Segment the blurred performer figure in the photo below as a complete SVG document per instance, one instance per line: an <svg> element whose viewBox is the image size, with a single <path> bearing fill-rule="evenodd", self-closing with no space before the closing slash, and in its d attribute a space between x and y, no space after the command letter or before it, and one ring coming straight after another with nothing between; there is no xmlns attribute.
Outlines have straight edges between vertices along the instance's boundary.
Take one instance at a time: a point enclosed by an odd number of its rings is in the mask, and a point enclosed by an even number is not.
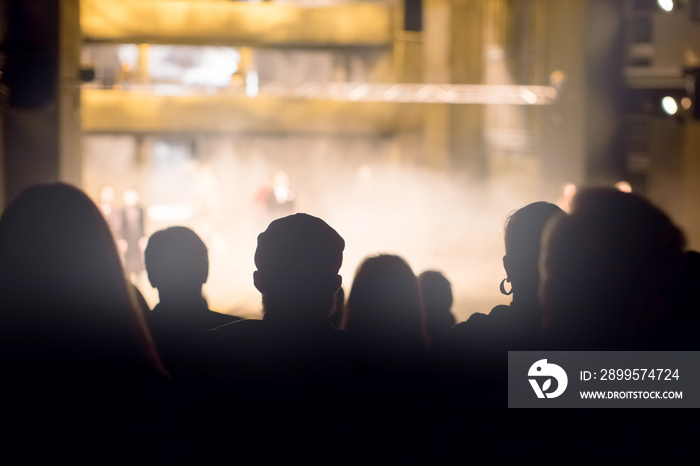
<svg viewBox="0 0 700 466"><path fill-rule="evenodd" d="M139 274L145 270L143 259L143 251L147 242L145 235L144 220L143 209L140 204L140 197L138 191L134 188L128 188L123 195L124 206L122 218L121 240L120 245L123 251L124 257L124 265L128 274Z"/></svg>
<svg viewBox="0 0 700 466"><path fill-rule="evenodd" d="M290 187L290 182L288 174L284 171L278 170L273 175L271 185L263 187L259 192L257 198L258 202L264 204L266 214L274 219L289 215L294 212L295 198L295 193Z"/></svg>
<svg viewBox="0 0 700 466"><path fill-rule="evenodd" d="M117 241L121 238L122 220L122 215L121 213L114 204L115 192L114 188L110 185L105 185L100 188L99 195L99 207L105 218L115 241Z"/></svg>
<svg viewBox="0 0 700 466"><path fill-rule="evenodd" d="M209 165L196 162L193 165L193 181L195 208L195 214L193 220L194 226L206 243L210 245L213 251L217 253L228 250L228 244L221 231L223 227L224 220L223 210L219 186L219 180L213 168Z"/></svg>

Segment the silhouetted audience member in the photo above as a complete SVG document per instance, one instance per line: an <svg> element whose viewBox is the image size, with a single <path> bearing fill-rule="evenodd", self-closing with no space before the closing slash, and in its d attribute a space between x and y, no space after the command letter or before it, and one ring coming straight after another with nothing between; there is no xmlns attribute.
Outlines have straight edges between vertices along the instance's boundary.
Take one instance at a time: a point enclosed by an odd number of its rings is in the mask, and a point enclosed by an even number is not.
<svg viewBox="0 0 700 466"><path fill-rule="evenodd" d="M591 189L578 193L574 198L570 215L558 218L545 233L541 263L541 296L545 314L545 333L554 350L616 350L667 349L668 335L664 334L672 325L671 293L683 270L684 235L661 210L642 197L612 189Z"/></svg>
<svg viewBox="0 0 700 466"><path fill-rule="evenodd" d="M672 292L670 298L671 305L673 312L671 327L668 331L670 341L667 350L697 350L700 345L698 334L700 327L700 252L690 250L684 253L683 262L683 271Z"/></svg>
<svg viewBox="0 0 700 466"><path fill-rule="evenodd" d="M453 327L443 339L434 346L429 357L429 370L446 387L455 394L461 393L474 404L505 403L507 396L507 351L512 350L529 350L544 349L541 330L543 314L538 298L538 262L542 233L548 221L565 213L556 205L544 202L535 202L519 209L509 216L504 229L505 251L503 262L507 277L500 284L502 294L513 296L511 304L495 306L488 315L475 313L468 320ZM507 291L505 283L510 283L512 288Z"/></svg>
<svg viewBox="0 0 700 466"><path fill-rule="evenodd" d="M145 265L151 285L158 290L160 301L148 315L148 321L160 353L169 369L175 375L179 372L195 368L188 365L196 365L199 346L204 344L204 331L238 320L241 318L211 311L202 293L202 287L207 281L209 270L208 251L205 244L195 232L188 228L178 226L160 230L152 235L145 250Z"/></svg>
<svg viewBox="0 0 700 466"><path fill-rule="evenodd" d="M554 217L566 215L564 211L556 205L545 202L534 202L516 211L507 219L504 231L505 249L503 264L507 276L501 284L502 293L513 296L510 305L500 305L493 308L488 317L497 327L496 332L507 334L507 345L510 350L520 350L535 349L540 345L543 313L538 296L539 274L539 259L542 234L548 222ZM506 282L511 284L511 290L506 292Z"/></svg>
<svg viewBox="0 0 700 466"><path fill-rule="evenodd" d="M418 283L425 312L426 322L426 329L429 340L431 344L442 338L449 329L455 325L456 319L452 313L453 297L452 289L450 281L439 271L425 271L418 276Z"/></svg>
<svg viewBox="0 0 700 466"><path fill-rule="evenodd" d="M382 254L365 259L357 269L346 305L342 327L359 334L384 362L386 370L402 370L402 366L414 364L427 346L427 336L425 330L425 318L420 296L417 279L408 263L400 257L395 255Z"/></svg>
<svg viewBox="0 0 700 466"><path fill-rule="evenodd" d="M166 373L159 360L144 318L123 269L107 223L97 206L79 189L64 184L35 185L21 193L5 210L0 221L0 355L3 369L3 420L18 442L30 439L40 448L22 453L31 455L49 452L52 456L69 449L74 455L100 453L129 455L152 444L159 424L165 422L154 401L164 396Z"/></svg>
<svg viewBox="0 0 700 466"><path fill-rule="evenodd" d="M341 390L350 390L357 348L353 334L332 327L328 317L342 279L338 273L342 262L345 243L341 236L321 219L305 214L296 214L273 221L259 237L254 259L257 269L253 274L254 285L262 294L263 320L243 320L214 329L216 341L212 348L214 381L224 384L221 390L248 400L246 406L236 405L235 416L247 416L248 422L258 418L268 430L270 425L291 427L297 416L308 417L319 413L332 415L330 408L340 396Z"/></svg>
<svg viewBox="0 0 700 466"><path fill-rule="evenodd" d="M139 274L145 270L143 255L143 251L146 240L145 234L144 211L140 203L140 196L137 188L128 188L123 195L124 206L122 212L122 228L120 237L122 246L124 250L124 265L128 274Z"/></svg>

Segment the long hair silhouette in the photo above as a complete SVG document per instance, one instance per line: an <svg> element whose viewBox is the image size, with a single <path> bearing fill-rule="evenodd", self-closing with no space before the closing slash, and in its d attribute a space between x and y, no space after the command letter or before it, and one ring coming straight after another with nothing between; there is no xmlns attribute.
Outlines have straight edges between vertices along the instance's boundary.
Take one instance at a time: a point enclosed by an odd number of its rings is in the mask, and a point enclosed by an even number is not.
<svg viewBox="0 0 700 466"><path fill-rule="evenodd" d="M0 331L4 344L29 353L42 352L63 357L71 353L78 359L120 364L137 361L163 372L142 313L138 306L133 288L127 279L120 262L114 239L104 218L94 203L81 190L66 184L57 183L33 186L21 193L7 208L0 219Z"/></svg>

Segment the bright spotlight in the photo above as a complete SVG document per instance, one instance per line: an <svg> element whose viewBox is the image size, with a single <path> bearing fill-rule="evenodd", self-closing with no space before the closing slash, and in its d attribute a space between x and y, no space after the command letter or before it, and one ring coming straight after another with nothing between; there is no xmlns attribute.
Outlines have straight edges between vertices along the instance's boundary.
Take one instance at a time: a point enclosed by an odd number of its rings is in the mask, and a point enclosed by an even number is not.
<svg viewBox="0 0 700 466"><path fill-rule="evenodd" d="M663 109L667 114L671 115L675 115L678 110L678 105L675 99L669 96L665 96L662 100L661 104Z"/></svg>
<svg viewBox="0 0 700 466"><path fill-rule="evenodd" d="M247 72L246 79L246 93L248 97L253 98L257 96L259 91L259 80L257 71L252 70Z"/></svg>
<svg viewBox="0 0 700 466"><path fill-rule="evenodd" d="M627 193L631 193L632 189L630 183L626 181L620 181L615 184L616 188L620 191Z"/></svg>
<svg viewBox="0 0 700 466"><path fill-rule="evenodd" d="M673 0L657 0L659 5L663 10L667 12L671 12L674 8L674 4Z"/></svg>

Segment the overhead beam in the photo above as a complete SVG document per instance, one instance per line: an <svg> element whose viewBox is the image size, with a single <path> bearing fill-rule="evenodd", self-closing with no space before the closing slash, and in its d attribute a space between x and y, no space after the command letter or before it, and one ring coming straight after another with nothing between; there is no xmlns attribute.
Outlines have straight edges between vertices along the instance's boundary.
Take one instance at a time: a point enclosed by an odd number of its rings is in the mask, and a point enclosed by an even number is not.
<svg viewBox="0 0 700 466"><path fill-rule="evenodd" d="M82 129L86 132L128 132L132 133L175 132L233 133L250 132L301 132L308 133L369 134L386 133L402 129L417 129L421 123L421 108L416 104L307 100L293 100L265 97L249 98L237 95L199 95L165 96L149 92L90 89L83 89L81 99Z"/></svg>
<svg viewBox="0 0 700 466"><path fill-rule="evenodd" d="M259 3L213 1L115 0L80 0L81 31L86 40L131 43L236 45L264 47L299 46L321 47L354 46L383 46L392 44L392 22L391 7L387 4L349 4L319 7L307 7L269 2Z"/></svg>

